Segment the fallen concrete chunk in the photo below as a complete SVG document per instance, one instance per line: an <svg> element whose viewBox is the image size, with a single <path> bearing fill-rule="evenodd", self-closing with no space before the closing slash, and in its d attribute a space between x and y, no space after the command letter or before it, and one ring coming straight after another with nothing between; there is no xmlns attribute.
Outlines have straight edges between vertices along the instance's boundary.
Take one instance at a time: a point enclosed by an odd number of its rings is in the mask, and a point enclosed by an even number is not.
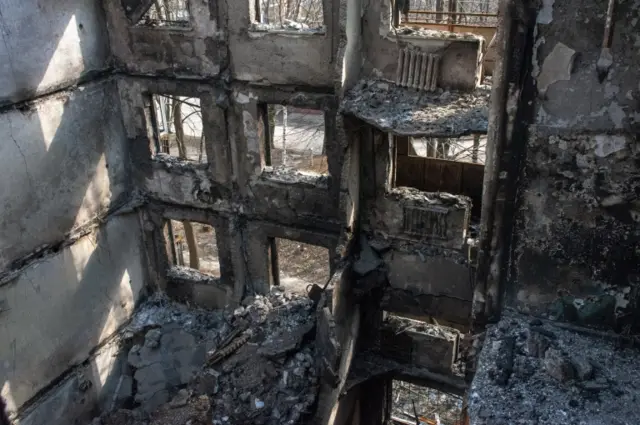
<svg viewBox="0 0 640 425"><path fill-rule="evenodd" d="M368 242L366 237L362 236L360 240L360 251L358 260L353 264L353 270L357 275L363 276L371 272L381 266L383 262L382 260L371 247Z"/></svg>

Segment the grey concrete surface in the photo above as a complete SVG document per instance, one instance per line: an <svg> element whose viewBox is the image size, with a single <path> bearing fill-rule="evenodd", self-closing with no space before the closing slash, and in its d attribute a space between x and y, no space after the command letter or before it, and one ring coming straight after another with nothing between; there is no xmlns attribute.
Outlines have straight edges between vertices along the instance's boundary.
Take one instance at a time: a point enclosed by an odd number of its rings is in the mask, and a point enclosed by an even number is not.
<svg viewBox="0 0 640 425"><path fill-rule="evenodd" d="M595 2L586 4L570 1L547 5L539 14L531 69L535 91L523 100L532 105L531 130L528 139L515 228L516 242L512 256L514 265L508 289L508 302L526 312L551 316L573 321L593 316L582 309L591 308L591 300L602 306L607 305L608 297L615 297L615 302L599 320L617 327L634 326L631 311L636 303L632 288L637 287L640 274L640 257L636 248L640 239L637 229L640 213L637 197L640 190L638 166L637 132L640 121L637 106L640 95L636 70L639 64L637 36L639 27L640 4L633 2L620 3L616 10L612 49L613 63L606 79L599 83L595 65L600 54L606 4ZM565 295L575 299L577 314L572 316L561 308Z"/></svg>
<svg viewBox="0 0 640 425"><path fill-rule="evenodd" d="M81 239L58 254L44 259L31 265L16 279L0 287L0 297L7 305L1 316L0 339L5 342L0 347L0 380L3 384L2 395L8 402L10 411L18 408L68 369L83 362L94 348L108 338L129 319L145 282L145 271L140 260L141 254L140 237L137 214L112 218L96 232Z"/></svg>
<svg viewBox="0 0 640 425"><path fill-rule="evenodd" d="M44 0L10 0L0 3L0 31L3 41L0 46L0 104L18 102L67 85L92 72L106 68L109 50L105 21L99 1L61 0L54 3Z"/></svg>
<svg viewBox="0 0 640 425"><path fill-rule="evenodd" d="M114 83L106 81L39 100L25 110L11 110L0 114L0 136L5 142L0 145L0 167L7 177L0 179L0 214L3 219L0 225L0 271L13 261L44 245L59 242L72 230L102 215L129 191L128 164L129 159Z"/></svg>

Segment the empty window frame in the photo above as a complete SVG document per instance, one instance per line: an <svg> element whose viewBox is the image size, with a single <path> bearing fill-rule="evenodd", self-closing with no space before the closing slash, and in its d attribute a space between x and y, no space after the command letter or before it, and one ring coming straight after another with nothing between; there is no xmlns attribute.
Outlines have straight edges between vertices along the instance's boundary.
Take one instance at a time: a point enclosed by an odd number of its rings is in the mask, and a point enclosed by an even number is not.
<svg viewBox="0 0 640 425"><path fill-rule="evenodd" d="M398 380L392 380L391 418L394 423L411 423L453 425L461 425L465 423L462 397L450 394L426 387Z"/></svg>
<svg viewBox="0 0 640 425"><path fill-rule="evenodd" d="M458 32L464 32L472 27L489 28L496 28L499 0L406 0L404 1L395 1L393 15L395 25L421 26L430 29L436 29Z"/></svg>
<svg viewBox="0 0 640 425"><path fill-rule="evenodd" d="M255 29L264 30L288 30L304 32L319 32L324 30L324 23L323 0L249 0L254 10L255 21L254 24Z"/></svg>
<svg viewBox="0 0 640 425"><path fill-rule="evenodd" d="M438 138L416 137L409 137L409 146L408 155L427 158L438 158L452 161L463 162L468 162L485 164L487 136L485 135L475 134L458 138Z"/></svg>
<svg viewBox="0 0 640 425"><path fill-rule="evenodd" d="M165 229L165 237L168 245L170 258L173 265L178 266L187 267L218 278L220 277L220 267L215 229L212 226L200 223L186 221L168 220Z"/></svg>
<svg viewBox="0 0 640 425"><path fill-rule="evenodd" d="M202 114L199 98L169 95L161 95L155 94L151 96L150 107L151 123L154 139L153 150L157 153L164 153L180 159L202 163L207 162Z"/></svg>
<svg viewBox="0 0 640 425"><path fill-rule="evenodd" d="M188 0L154 0L148 10L136 24L136 26L153 27L159 27L188 28L190 25L190 17L188 5Z"/></svg>
<svg viewBox="0 0 640 425"><path fill-rule="evenodd" d="M315 283L322 286L327 282L331 275L330 271L329 252L327 248L287 239L275 238L269 238L269 249L270 265L273 284L291 292L306 294L308 286Z"/></svg>
<svg viewBox="0 0 640 425"><path fill-rule="evenodd" d="M328 167L326 149L325 120L323 110L301 108L274 104L261 104L260 109L262 128L262 141L265 153L265 162L267 166L292 168L300 171L321 174L328 174Z"/></svg>

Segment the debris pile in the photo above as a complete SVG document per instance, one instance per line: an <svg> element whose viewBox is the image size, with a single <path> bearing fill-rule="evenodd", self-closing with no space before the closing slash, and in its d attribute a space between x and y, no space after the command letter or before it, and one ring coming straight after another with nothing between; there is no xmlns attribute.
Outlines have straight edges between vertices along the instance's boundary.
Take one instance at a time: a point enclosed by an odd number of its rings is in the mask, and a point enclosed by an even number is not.
<svg viewBox="0 0 640 425"><path fill-rule="evenodd" d="M223 425L244 424L297 424L311 411L317 395L317 381L314 360L315 316L312 302L307 297L286 293L275 288L269 296L257 296L246 299L242 306L232 311L211 311L189 308L158 295L153 297L142 306L123 335L123 347L128 347L127 361L130 372L121 378L122 383L114 400L114 411L95 419L94 424L110 425L213 424Z"/></svg>
<svg viewBox="0 0 640 425"><path fill-rule="evenodd" d="M314 34L324 34L327 28L323 25L309 25L305 23L295 21L285 18L281 24L273 24L259 23L255 22L251 24L251 31L262 31L266 32L271 31L287 31Z"/></svg>
<svg viewBox="0 0 640 425"><path fill-rule="evenodd" d="M421 37L435 39L460 40L475 41L479 42L483 37L470 33L458 33L440 30L433 30L417 26L408 26L404 25L394 30L396 35L406 36Z"/></svg>
<svg viewBox="0 0 640 425"><path fill-rule="evenodd" d="M400 87L393 83L381 80L365 80L360 82L346 94L342 107L343 111L356 117L384 131L392 132L398 135L436 137L457 137L473 133L486 133L488 126L488 105L490 94L489 86L482 86L470 93L438 90L434 92L426 92Z"/></svg>
<svg viewBox="0 0 640 425"><path fill-rule="evenodd" d="M470 393L469 408L471 423L478 425L504 423L515 423L527 425L540 424L605 424L628 425L640 423L640 411L635 407L640 395L640 357L636 349L622 348L618 339L587 330L571 329L549 322L509 313L495 326L488 330Z"/></svg>
<svg viewBox="0 0 640 425"><path fill-rule="evenodd" d="M420 386L406 382L393 380L392 393L392 416L398 418L415 423L417 418L421 423L429 423L428 421L437 418L443 422L441 423L454 425L461 419L463 403L462 397L445 393L426 387Z"/></svg>

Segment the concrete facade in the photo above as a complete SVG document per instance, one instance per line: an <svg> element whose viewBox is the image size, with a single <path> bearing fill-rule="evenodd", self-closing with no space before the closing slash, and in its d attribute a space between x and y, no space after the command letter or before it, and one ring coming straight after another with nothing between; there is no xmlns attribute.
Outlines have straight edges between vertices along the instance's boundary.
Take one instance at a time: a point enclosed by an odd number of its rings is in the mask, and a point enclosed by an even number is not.
<svg viewBox="0 0 640 425"><path fill-rule="evenodd" d="M133 401L150 411L169 400L169 391L185 385L207 356L201 345L194 365L186 347L195 345L193 334L178 344L186 374L167 388L162 377L171 367L170 355L159 371L153 364L136 365L136 376L127 373L116 344L139 302L151 293L236 316L234 310L272 292L278 265L275 237L327 249L331 279L307 286L316 316L317 424L388 423L387 401L393 379L404 379L454 394L463 394L473 374L473 355L462 378L462 335L477 336L506 309L551 319L629 332L637 325L639 279L638 130L638 4L625 1L616 11L612 66L602 83L596 73L604 4L542 2L541 8L504 0L495 43L496 60L491 90L481 79L486 39L475 35L392 27L390 1L323 0L323 26L316 30L276 28L257 24L254 1L187 0L188 20L179 24L147 25L138 21L153 2L146 0L63 1L55 7L38 0L0 4L0 108L0 169L7 170L0 186L0 340L10 342L0 347L0 385L11 417L28 424L77 422L115 406L122 381L143 383ZM395 184L398 168L412 165L398 160L398 149L409 159L409 138L425 138L445 145L455 138L486 134L485 163L475 162L473 176L451 175L445 159L410 170L434 181L459 179L460 185L439 193ZM322 171L306 171L296 165L274 166L269 104L311 110L322 126ZM196 161L162 152L161 143L171 135L171 117L157 112L157 95L197 99L205 160ZM214 231L219 278L178 264L170 221L208 225ZM402 62L404 51L438 56L435 85L427 91L397 83L397 71L418 72L415 62ZM430 323L380 345L389 313ZM412 354L398 358L389 354L395 346ZM286 151L284 130L277 149Z"/></svg>
<svg viewBox="0 0 640 425"><path fill-rule="evenodd" d="M0 48L0 55L3 59L0 69L0 106L29 99L56 89L62 88L107 68L107 61L109 50L104 16L99 2L86 2L78 0L67 0L56 2L55 6L46 1L37 0L4 2L1 7L3 42Z"/></svg>
<svg viewBox="0 0 640 425"><path fill-rule="evenodd" d="M0 31L3 41L0 48L0 131L3 141L0 151L0 167L7 172L0 185L0 213L3 219L0 228L0 325L3 340L0 373L0 389L11 417L17 413L23 423L68 423L69 419L91 411L98 403L96 388L101 388L112 372L112 359L100 361L99 371L77 369L78 365L91 364L90 355L128 321L147 282L147 273L137 212L128 205L132 192L129 151L120 109L116 81L103 74L109 69L109 44L104 13L100 2L65 1L53 3L37 1L5 2L0 6ZM43 394L74 370L85 374L93 389L88 392L83 390L73 406L67 405L64 391L53 394L45 413L27 413L27 408L38 394ZM76 379L74 388L89 388ZM72 388L66 383L59 388Z"/></svg>

